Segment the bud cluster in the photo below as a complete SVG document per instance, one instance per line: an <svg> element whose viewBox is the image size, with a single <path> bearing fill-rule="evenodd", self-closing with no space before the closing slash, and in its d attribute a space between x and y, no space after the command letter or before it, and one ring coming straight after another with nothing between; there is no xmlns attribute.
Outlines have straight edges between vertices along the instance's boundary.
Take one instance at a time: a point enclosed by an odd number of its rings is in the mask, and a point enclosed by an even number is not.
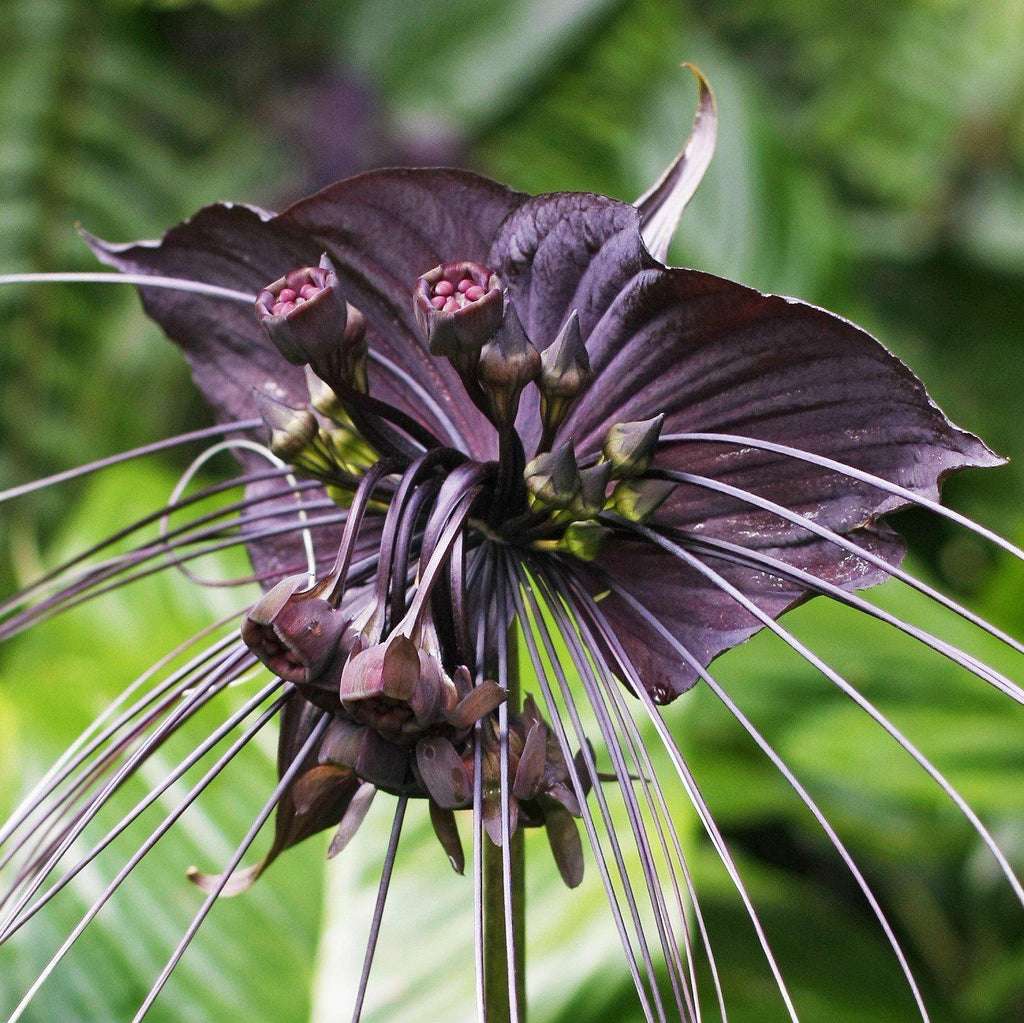
<svg viewBox="0 0 1024 1023"><path fill-rule="evenodd" d="M667 481L643 478L652 461L659 438L664 416L658 416L650 420L615 424L607 432L600 459L593 465L580 470L571 442L536 456L524 469L524 478L533 511L547 515L547 523L560 535L536 540L533 545L537 549L564 552L582 560L591 560L597 556L610 531L596 521L603 511L612 511L631 521L640 522L649 518L673 491L675 485Z"/></svg>
<svg viewBox="0 0 1024 1023"><path fill-rule="evenodd" d="M301 575L278 582L249 612L242 628L243 640L277 676L296 685L307 699L332 713L331 722L318 751L315 766L301 777L306 788L327 799L333 791L350 792L351 779L392 793L428 798L438 835L458 870L463 858L452 846L458 831L445 815L472 805L474 786L474 726L481 721L484 823L493 841L501 842L500 748L492 714L507 697L506 691L492 680L475 683L462 665L450 674L444 668L432 627L416 630L417 639L397 630L384 641L368 644L364 634L370 615L358 622L335 606L326 579L307 588ZM510 828L546 825L558 865L569 885L578 884L582 874L582 852L572 817L581 811L571 786L569 769L532 700L528 698L522 712L509 714ZM359 821L346 815L332 850L337 852Z"/></svg>

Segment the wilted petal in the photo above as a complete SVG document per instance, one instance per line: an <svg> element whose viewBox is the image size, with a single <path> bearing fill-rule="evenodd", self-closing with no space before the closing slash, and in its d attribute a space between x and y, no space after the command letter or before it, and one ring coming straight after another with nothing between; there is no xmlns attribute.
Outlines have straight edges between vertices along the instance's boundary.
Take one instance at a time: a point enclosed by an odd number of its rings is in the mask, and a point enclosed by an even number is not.
<svg viewBox="0 0 1024 1023"><path fill-rule="evenodd" d="M237 895L250 888L281 853L309 837L339 823L361 783L352 772L333 765L318 765L315 751L308 756L308 766L285 793L277 807L274 840L266 855L257 863L237 871L229 878L222 895ZM286 706L282 713L278 753L279 777L286 771L308 737L322 711L296 696ZM188 878L205 891L214 891L221 879L221 875L205 874L193 867L188 870Z"/></svg>

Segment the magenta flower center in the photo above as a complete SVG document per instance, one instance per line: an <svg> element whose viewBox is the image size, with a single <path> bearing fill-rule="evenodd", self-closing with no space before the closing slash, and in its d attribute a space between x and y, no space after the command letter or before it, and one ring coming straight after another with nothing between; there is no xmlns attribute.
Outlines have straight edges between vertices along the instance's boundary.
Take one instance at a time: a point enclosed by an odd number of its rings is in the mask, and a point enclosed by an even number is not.
<svg viewBox="0 0 1024 1023"><path fill-rule="evenodd" d="M486 293L486 289L476 282L468 269L453 269L446 272L444 277L433 285L430 291L430 303L434 308L444 312L453 312L481 299Z"/></svg>

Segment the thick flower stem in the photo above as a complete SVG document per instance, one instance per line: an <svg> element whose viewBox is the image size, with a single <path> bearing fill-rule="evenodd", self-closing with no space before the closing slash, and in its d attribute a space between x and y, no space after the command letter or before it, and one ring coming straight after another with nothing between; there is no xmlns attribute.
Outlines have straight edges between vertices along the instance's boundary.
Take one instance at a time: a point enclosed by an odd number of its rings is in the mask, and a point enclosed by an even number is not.
<svg viewBox="0 0 1024 1023"><path fill-rule="evenodd" d="M525 989L525 862L523 833L520 829L513 838L511 845L512 888L514 940L516 948L516 971L518 1020L513 1020L508 997L508 976L506 952L501 849L485 838L484 863L484 992L488 1023L524 1023L526 1016Z"/></svg>
<svg viewBox="0 0 1024 1023"><path fill-rule="evenodd" d="M510 841L512 919L518 1016L514 1019L509 996L504 897L502 849L484 837L483 892L484 926L483 944L484 962L484 995L487 1023L526 1023L525 949L525 850L522 829L518 829ZM515 624L509 631L505 671L509 710L518 712L520 705L517 634Z"/></svg>

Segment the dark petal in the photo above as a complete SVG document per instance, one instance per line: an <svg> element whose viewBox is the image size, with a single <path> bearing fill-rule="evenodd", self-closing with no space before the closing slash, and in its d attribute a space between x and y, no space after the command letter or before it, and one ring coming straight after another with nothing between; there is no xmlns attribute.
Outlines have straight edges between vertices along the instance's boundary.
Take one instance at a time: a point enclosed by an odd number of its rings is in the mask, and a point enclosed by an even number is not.
<svg viewBox="0 0 1024 1023"><path fill-rule="evenodd" d="M532 799L537 793L543 779L546 760L547 728L538 722L533 724L527 735L515 774L512 791L514 797L521 800Z"/></svg>
<svg viewBox="0 0 1024 1023"><path fill-rule="evenodd" d="M316 751L309 755L307 767L281 799L276 812L274 840L267 854L256 864L235 872L221 895L236 895L248 889L281 853L316 833L339 824L359 788L360 782L351 771L331 764L318 765ZM278 753L278 771L280 776L287 770L318 720L322 711L296 696L286 705L281 718ZM191 868L188 877L199 887L208 892L216 889L220 876L205 874Z"/></svg>
<svg viewBox="0 0 1024 1023"><path fill-rule="evenodd" d="M491 262L508 283L534 343L543 348L572 309L577 308L595 380L579 400L554 442L574 441L579 459L598 453L611 425L667 414L662 432L725 432L787 444L851 464L934 499L945 474L970 466L992 466L1001 462L979 439L949 423L908 368L866 333L844 319L802 302L758 292L699 271L666 268L645 251L640 235L640 215L634 208L596 197L555 195L526 202L504 225ZM681 443L660 447L654 465L704 475L751 491L848 535L905 503L842 475L785 457L724 444ZM880 575L828 543L807 544L808 533L797 526L731 498L682 484L654 518L660 523L766 550L783 559L808 560L823 578L852 588L876 582ZM620 554L638 544L609 545L596 561L645 602L659 605L662 618L704 661L753 632L750 620L673 561L651 550L641 555L649 569L638 573L636 558ZM664 647L621 611L618 624L633 637L631 653L644 667L649 686L668 697L693 682ZM899 559L902 549L887 538L884 557ZM798 597L791 594L772 600L781 611ZM867 532L855 534L874 544L879 538Z"/></svg>
<svg viewBox="0 0 1024 1023"><path fill-rule="evenodd" d="M479 685L474 687L455 707L447 716L449 722L457 729L468 728L497 708L507 697L507 691L495 682L486 680Z"/></svg>
<svg viewBox="0 0 1024 1023"><path fill-rule="evenodd" d="M946 473L968 466L991 466L1001 462L975 437L955 427L931 401L920 381L876 340L846 320L804 303L759 292L698 271L652 268L630 281L606 316L589 351L599 381L580 401L568 424L580 455L597 450L610 425L666 413L662 436L678 432L729 432L787 444L841 460L935 499L939 481ZM723 445L687 444L660 448L655 465L705 474L754 490L836 529L850 529L899 506L901 502L839 475L775 455ZM697 523L719 536L711 519L729 515L725 503L691 487L680 487L658 518L680 526ZM762 513L758 526L767 530L761 542L785 542L801 531ZM731 508L749 529L746 513L731 500Z"/></svg>
<svg viewBox="0 0 1024 1023"><path fill-rule="evenodd" d="M614 582L646 607L674 635L701 665L706 666L717 656L747 639L761 629L760 622L698 572L647 541L619 535L609 541L599 561ZM658 703L667 703L694 685L698 674L627 602L611 592L598 603L651 697ZM818 538L786 547L760 547L761 551L841 587L851 589L873 585L887 578L883 571ZM706 557L705 562L774 618L807 598L807 592L798 585L761 572ZM880 526L852 531L848 536L861 547L894 564L900 561L906 549L897 534ZM601 591L602 583L595 575L590 583L595 593Z"/></svg>
<svg viewBox="0 0 1024 1023"><path fill-rule="evenodd" d="M460 875L464 873L465 865L465 858L460 835L454 813L449 809L440 808L435 802L429 801L429 807L431 820L434 831L448 858L453 870Z"/></svg>
<svg viewBox="0 0 1024 1023"><path fill-rule="evenodd" d="M315 241L280 223L270 212L238 204L219 204L203 208L189 220L169 230L160 241L114 244L86 235L87 242L101 261L126 272L171 276L215 284L253 294L295 266L315 264L321 251ZM269 341L256 319L254 306L172 290L142 288L141 293L146 311L184 351L188 359L197 385L220 421L258 416L250 390L257 388L296 408L306 403L303 370L286 362Z"/></svg>
<svg viewBox="0 0 1024 1023"><path fill-rule="evenodd" d="M582 845L575 820L564 808L556 803L545 801L545 827L552 853L563 881L570 889L576 887L582 882L584 871L584 862Z"/></svg>
<svg viewBox="0 0 1024 1023"><path fill-rule="evenodd" d="M868 334L846 320L799 301L772 296L699 271L665 268L645 251L640 234L640 213L631 206L598 196L563 193L530 199L505 222L492 250L491 264L505 279L533 343L543 350L572 310L576 309L596 380L579 400L557 439L575 442L578 458L597 453L611 425L667 414L662 432L719 431L751 435L829 455L935 498L941 476L964 466L993 466L1001 461L976 438L952 425L934 404L912 372ZM816 510L824 523L849 529L898 506L900 502L842 477L791 461L751 451L738 458L729 446L687 444L659 453L658 464L722 477L748 466L762 472L742 476L743 484L775 486L764 494L792 507ZM690 488L680 488L667 521L678 524L706 521L708 500ZM776 524L777 538L793 537L797 527ZM520 412L520 427L534 412Z"/></svg>
<svg viewBox="0 0 1024 1023"><path fill-rule="evenodd" d="M978 439L950 424L909 370L868 335L846 321L811 306L757 292L695 271L652 269L631 284L604 321L602 343L590 352L600 379L573 414L581 451L594 450L612 423L667 412L662 436L677 432L725 432L774 441L835 458L935 499L943 476L962 467L999 465L999 460ZM838 532L850 534L904 503L867 485L794 459L730 445L681 443L660 448L655 464L717 479L774 501ZM794 562L810 535L800 527L730 497L683 483L656 514L657 521L695 533L728 539ZM708 599L707 586L654 552L644 555L659 586L640 587L635 595L646 603L663 603L662 618L703 662L751 631L723 613L738 614L726 597ZM849 588L869 585L881 577L861 562L851 572L843 549L817 541L811 571ZM692 681L692 673L678 673L674 658L663 659L666 648L640 630L635 656L649 662L649 687L673 692ZM597 561L630 587L642 577L611 543ZM688 623L696 620L711 627L702 640ZM672 578L673 604L663 604L665 579ZM887 559L898 560L902 550L887 541ZM697 588L688 597L686 582Z"/></svg>
<svg viewBox="0 0 1024 1023"><path fill-rule="evenodd" d="M651 260L641 244L637 211L633 207L602 196L582 193L560 193L532 198L520 206L502 226L490 253L490 264L505 281L520 318L534 347L542 351L552 344L573 310L578 314L581 335L589 350L589 339L622 285ZM527 450L533 449L539 436L539 403L537 391L531 389L524 393L516 423Z"/></svg>
<svg viewBox="0 0 1024 1023"><path fill-rule="evenodd" d="M416 766L424 786L438 805L445 809L464 807L471 798L471 780L464 764L450 741L441 736L422 740L416 745Z"/></svg>
<svg viewBox="0 0 1024 1023"><path fill-rule="evenodd" d="M686 66L693 74L698 84L698 104L690 135L684 147L658 180L635 204L640 212L642 233L647 248L656 259L664 261L681 216L700 183L714 153L717 135L717 114L715 100L707 80L697 67L687 62Z"/></svg>

